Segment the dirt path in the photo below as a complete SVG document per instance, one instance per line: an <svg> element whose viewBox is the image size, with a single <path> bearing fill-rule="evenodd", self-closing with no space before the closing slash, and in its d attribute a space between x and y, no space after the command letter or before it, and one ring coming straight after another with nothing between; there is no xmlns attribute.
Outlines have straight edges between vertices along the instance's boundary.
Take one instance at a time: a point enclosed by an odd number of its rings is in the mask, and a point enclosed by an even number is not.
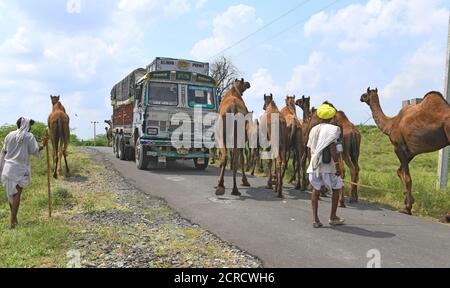
<svg viewBox="0 0 450 288"><path fill-rule="evenodd" d="M72 250L81 253L81 267L193 267L262 267L261 261L245 252L221 240L216 236L196 225L182 218L161 199L145 194L124 179L101 154L87 148L80 148L82 152L88 154L93 164L88 171L62 181L60 185L64 186L69 191L73 191L77 195L84 195L81 211L66 214L75 225L80 225L80 230L77 234Z"/></svg>

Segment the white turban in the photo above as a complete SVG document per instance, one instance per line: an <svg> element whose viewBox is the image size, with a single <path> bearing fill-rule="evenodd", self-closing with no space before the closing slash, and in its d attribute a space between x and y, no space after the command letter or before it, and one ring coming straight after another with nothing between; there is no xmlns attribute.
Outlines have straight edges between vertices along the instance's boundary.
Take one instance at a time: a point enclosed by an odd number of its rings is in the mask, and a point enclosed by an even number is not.
<svg viewBox="0 0 450 288"><path fill-rule="evenodd" d="M28 132L30 129L31 118L22 117L21 120L21 124L19 129L18 127L18 132L16 136L16 140L19 144L24 139L26 132Z"/></svg>

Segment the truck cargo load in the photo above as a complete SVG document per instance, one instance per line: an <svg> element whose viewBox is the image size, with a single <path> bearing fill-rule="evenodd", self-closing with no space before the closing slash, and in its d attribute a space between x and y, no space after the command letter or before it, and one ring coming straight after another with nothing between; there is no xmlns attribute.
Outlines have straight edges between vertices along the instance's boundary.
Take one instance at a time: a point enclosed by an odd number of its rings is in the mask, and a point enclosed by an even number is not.
<svg viewBox="0 0 450 288"><path fill-rule="evenodd" d="M168 58L163 58L159 57L154 60L151 64L147 66L147 72L164 71L182 71L196 73L205 75L209 75L209 63L204 63L195 61L178 59Z"/></svg>
<svg viewBox="0 0 450 288"><path fill-rule="evenodd" d="M120 106L126 102L133 102L137 95L136 86L136 81L146 75L147 71L143 68L138 68L131 73L121 81L114 86L111 91L111 100L113 106Z"/></svg>

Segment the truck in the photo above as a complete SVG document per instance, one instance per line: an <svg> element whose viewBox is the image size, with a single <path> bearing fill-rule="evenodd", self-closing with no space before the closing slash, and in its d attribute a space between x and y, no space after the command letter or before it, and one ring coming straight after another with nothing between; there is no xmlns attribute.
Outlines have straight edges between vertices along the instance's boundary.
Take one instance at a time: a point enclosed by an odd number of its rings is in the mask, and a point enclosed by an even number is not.
<svg viewBox="0 0 450 288"><path fill-rule="evenodd" d="M205 170L208 166L212 143L206 143L204 139L199 139L193 134L198 133L198 127L194 128L195 122L203 122L193 117L203 117L207 114L218 110L217 89L217 83L209 74L209 64L188 60L158 57L145 68L137 68L111 89L111 102L113 109L112 123L113 141L113 152L120 160L134 160L138 168L142 170L149 168L165 168L168 161L185 160L192 160L196 169ZM182 140L173 139L173 134L182 124L192 126L193 128L188 140L183 133ZM191 121L173 121L178 115L188 115ZM206 133L211 130L211 126L201 125L202 133ZM180 141L188 142L192 145L181 145ZM194 115L200 111L202 115ZM211 141L215 141L213 136Z"/></svg>

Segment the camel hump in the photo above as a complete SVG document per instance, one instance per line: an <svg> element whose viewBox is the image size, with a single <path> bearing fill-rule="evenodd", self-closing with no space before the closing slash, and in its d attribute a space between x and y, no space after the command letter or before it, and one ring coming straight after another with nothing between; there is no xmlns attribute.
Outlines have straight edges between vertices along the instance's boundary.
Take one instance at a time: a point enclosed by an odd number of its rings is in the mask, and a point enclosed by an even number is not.
<svg viewBox="0 0 450 288"><path fill-rule="evenodd" d="M448 103L447 101L441 92L435 91L431 91L429 92L424 96L423 100L424 100L431 97L437 97L443 100Z"/></svg>

